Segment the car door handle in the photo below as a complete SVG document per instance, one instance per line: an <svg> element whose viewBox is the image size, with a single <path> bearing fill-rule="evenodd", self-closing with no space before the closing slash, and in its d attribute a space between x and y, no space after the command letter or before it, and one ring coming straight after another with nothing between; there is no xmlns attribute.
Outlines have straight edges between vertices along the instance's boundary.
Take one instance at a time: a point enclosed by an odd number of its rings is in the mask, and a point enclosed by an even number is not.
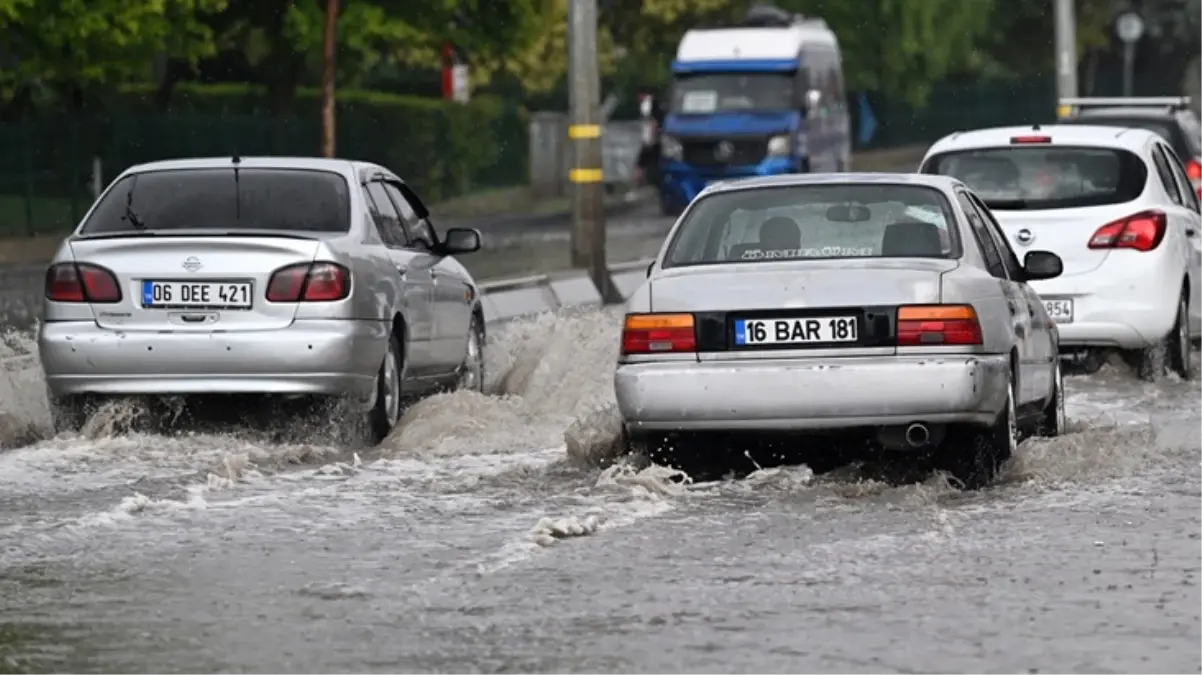
<svg viewBox="0 0 1202 675"><path fill-rule="evenodd" d="M1195 228L1187 228L1185 231L1186 236L1191 238L1196 237L1198 233Z"/></svg>

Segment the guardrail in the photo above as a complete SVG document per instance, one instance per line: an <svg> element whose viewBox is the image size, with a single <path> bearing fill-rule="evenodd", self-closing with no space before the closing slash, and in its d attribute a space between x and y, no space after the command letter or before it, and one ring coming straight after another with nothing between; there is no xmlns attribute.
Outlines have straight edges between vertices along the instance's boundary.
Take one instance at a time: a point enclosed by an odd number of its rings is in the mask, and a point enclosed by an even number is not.
<svg viewBox="0 0 1202 675"><path fill-rule="evenodd" d="M486 282L479 284L486 324L493 324L550 311L568 308L601 307L603 299L585 270L573 270L560 273L542 274ZM613 264L609 266L611 277L622 298L628 298L646 277L646 270L653 260L646 259L627 263Z"/></svg>

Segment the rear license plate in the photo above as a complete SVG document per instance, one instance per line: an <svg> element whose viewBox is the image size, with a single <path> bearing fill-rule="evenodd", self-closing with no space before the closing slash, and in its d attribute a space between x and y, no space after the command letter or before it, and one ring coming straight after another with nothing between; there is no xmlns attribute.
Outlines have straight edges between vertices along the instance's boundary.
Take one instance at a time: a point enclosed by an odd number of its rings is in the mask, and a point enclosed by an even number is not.
<svg viewBox="0 0 1202 675"><path fill-rule="evenodd" d="M146 308L229 308L247 309L252 306L253 288L251 282L192 282L143 280L142 285L142 306Z"/></svg>
<svg viewBox="0 0 1202 675"><path fill-rule="evenodd" d="M1073 300L1065 299L1049 299L1044 301L1046 311L1050 318L1056 323L1072 323L1074 318L1074 309Z"/></svg>
<svg viewBox="0 0 1202 675"><path fill-rule="evenodd" d="M735 321L735 345L746 346L792 344L839 343L855 342L859 339L857 317L821 317L786 319L751 319Z"/></svg>

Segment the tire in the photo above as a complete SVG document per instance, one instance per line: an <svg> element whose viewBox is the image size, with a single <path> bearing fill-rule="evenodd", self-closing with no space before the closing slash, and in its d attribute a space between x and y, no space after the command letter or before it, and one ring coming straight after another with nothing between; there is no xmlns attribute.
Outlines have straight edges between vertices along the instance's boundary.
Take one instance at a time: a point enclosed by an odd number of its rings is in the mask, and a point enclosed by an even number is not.
<svg viewBox="0 0 1202 675"><path fill-rule="evenodd" d="M1056 437L1066 433L1067 425L1065 406L1065 399L1061 364L1057 358L1054 375L1054 387L1052 396L1043 412L1043 417L1036 430L1036 435L1043 437Z"/></svg>
<svg viewBox="0 0 1202 675"><path fill-rule="evenodd" d="M473 314L470 325L463 363L460 368L460 376L457 389L484 393L485 379L485 360L484 351L485 337L483 324L478 314Z"/></svg>
<svg viewBox="0 0 1202 675"><path fill-rule="evenodd" d="M377 374L375 402L368 414L368 424L369 442L373 445L382 442L395 427L400 418L402 393L401 386L402 350L397 335L392 335L389 339L388 348Z"/></svg>
<svg viewBox="0 0 1202 675"><path fill-rule="evenodd" d="M994 481L1003 463L1016 453L1018 438L1018 431L1016 423L1016 405L1013 374L1009 374L1007 385L1007 401L993 424L987 427L967 426L954 428L939 451L936 467L949 473L961 490L977 490L985 487Z"/></svg>
<svg viewBox="0 0 1202 675"><path fill-rule="evenodd" d="M1192 379L1191 358L1191 341L1189 336L1188 311L1188 297L1183 293L1179 299L1176 320L1167 341L1166 348L1168 359L1168 368L1184 380Z"/></svg>

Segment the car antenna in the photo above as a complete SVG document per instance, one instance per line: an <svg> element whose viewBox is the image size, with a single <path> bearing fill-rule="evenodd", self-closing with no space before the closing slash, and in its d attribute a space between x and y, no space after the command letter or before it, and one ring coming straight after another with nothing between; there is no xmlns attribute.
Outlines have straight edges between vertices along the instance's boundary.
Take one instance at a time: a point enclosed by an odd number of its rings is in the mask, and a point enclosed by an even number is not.
<svg viewBox="0 0 1202 675"><path fill-rule="evenodd" d="M239 166L242 160L236 150L231 159L233 167L236 193L235 197L236 211L236 219L240 221L240 183Z"/></svg>

